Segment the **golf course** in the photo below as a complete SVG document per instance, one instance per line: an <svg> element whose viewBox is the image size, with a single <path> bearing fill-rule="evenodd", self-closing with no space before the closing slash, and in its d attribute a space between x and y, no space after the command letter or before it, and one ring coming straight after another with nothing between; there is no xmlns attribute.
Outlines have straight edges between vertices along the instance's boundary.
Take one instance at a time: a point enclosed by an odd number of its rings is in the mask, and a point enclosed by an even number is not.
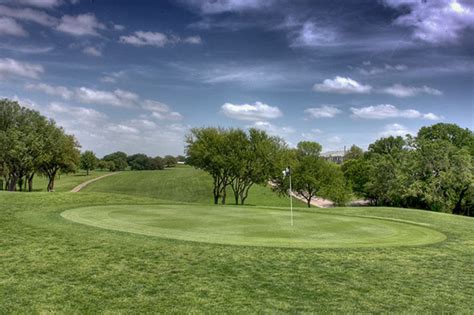
<svg viewBox="0 0 474 315"><path fill-rule="evenodd" d="M212 205L212 179L207 173L188 166L179 166L161 171L123 171L90 183L76 193L70 192L74 186L106 174L102 172L92 172L88 175L64 175L56 181L56 192L10 193L0 191L0 313L166 313L293 312L384 313L388 312L429 313L471 313L473 308L474 276L470 267L474 259L473 218L420 210L382 207L306 208L304 203L294 200L294 224L290 224L289 198L278 195L267 186L253 185L246 206Z"/></svg>

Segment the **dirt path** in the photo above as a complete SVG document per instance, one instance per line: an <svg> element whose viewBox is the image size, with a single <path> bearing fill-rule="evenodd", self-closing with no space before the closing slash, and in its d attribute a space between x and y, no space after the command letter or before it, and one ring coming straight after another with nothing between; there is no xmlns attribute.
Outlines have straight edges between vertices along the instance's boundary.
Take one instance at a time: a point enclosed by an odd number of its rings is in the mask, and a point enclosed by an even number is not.
<svg viewBox="0 0 474 315"><path fill-rule="evenodd" d="M104 178L110 176L120 173L121 172L113 172L115 173L111 173L103 175L93 179L87 181L82 183L75 187L69 192L72 192L74 193L81 192L79 191L88 185L94 182Z"/></svg>

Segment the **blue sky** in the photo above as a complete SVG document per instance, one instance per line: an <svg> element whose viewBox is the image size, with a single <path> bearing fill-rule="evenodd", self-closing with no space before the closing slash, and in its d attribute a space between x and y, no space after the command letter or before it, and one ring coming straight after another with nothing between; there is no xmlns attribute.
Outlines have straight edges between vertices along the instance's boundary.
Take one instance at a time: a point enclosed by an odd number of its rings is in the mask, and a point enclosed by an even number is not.
<svg viewBox="0 0 474 315"><path fill-rule="evenodd" d="M151 155L182 154L184 136L192 126L257 127L284 138L292 146L303 139L321 142L324 151L340 149L355 144L364 147L382 136L413 134L422 126L448 121L472 129L474 124L474 3L466 0L423 1L419 0L323 1L245 0L114 1L110 0L0 0L0 96L14 99L54 119L69 132L76 135L84 150L94 150L99 156L119 149L128 153L143 152Z"/></svg>

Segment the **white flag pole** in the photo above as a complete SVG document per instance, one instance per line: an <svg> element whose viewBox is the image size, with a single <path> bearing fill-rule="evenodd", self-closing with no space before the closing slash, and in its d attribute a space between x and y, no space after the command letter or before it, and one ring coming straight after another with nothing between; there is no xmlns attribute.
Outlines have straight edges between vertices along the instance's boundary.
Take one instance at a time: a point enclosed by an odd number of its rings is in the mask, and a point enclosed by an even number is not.
<svg viewBox="0 0 474 315"><path fill-rule="evenodd" d="M290 208L291 210L290 209L291 217L291 226L293 226L293 214L292 197L292 187L291 172L290 168L288 166L289 172L289 178L290 186L289 184L290 192Z"/></svg>

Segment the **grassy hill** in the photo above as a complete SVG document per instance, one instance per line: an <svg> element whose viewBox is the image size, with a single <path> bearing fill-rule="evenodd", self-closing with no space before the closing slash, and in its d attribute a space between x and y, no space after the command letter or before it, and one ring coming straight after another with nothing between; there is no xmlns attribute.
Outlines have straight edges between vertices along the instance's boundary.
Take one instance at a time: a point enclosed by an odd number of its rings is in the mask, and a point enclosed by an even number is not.
<svg viewBox="0 0 474 315"><path fill-rule="evenodd" d="M101 171L92 171L86 176L86 172L82 170L74 174L67 174L58 176L55 181L55 192L67 192L71 190L78 185L84 182L98 177L106 174L109 172ZM46 177L37 175L34 179L33 186L34 191L46 191L48 182L48 178Z"/></svg>
<svg viewBox="0 0 474 315"><path fill-rule="evenodd" d="M207 204L213 204L212 189L212 179L206 172L187 166L182 166L174 168L168 169L161 171L126 171L93 183L82 190L85 192L93 192L114 193L146 197L181 202L189 202ZM289 206L289 200L279 196L268 187L258 185L254 185L249 192L249 196L246 202L247 205L270 206L281 206L285 207ZM233 197L231 189L229 189L227 203L231 204L235 203ZM302 202L294 200L296 206L305 206Z"/></svg>

